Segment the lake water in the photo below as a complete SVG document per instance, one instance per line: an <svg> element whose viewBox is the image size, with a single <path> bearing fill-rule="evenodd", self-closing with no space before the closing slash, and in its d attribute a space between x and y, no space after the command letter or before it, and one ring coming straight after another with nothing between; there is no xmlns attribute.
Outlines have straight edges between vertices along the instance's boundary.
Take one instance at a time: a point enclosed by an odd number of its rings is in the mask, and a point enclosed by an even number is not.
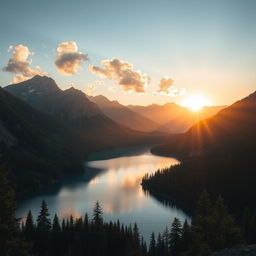
<svg viewBox="0 0 256 256"><path fill-rule="evenodd" d="M58 184L51 187L48 192L23 201L18 204L17 217L26 217L28 210L32 210L35 220L40 209L40 203L44 199L47 203L52 217L56 212L60 218L68 217L72 214L75 217L83 216L86 212L91 216L93 206L97 200L103 208L105 220L115 220L119 219L123 224L137 223L141 233L148 242L151 232L163 232L164 228L172 222L175 216L182 221L191 219L183 211L173 206L167 206L144 192L140 184L144 174L153 172L159 168L161 168L179 163L175 158L157 156L151 154L148 147L132 147L130 148L124 148L93 154L85 164L85 172L82 174L78 174L66 177Z"/></svg>

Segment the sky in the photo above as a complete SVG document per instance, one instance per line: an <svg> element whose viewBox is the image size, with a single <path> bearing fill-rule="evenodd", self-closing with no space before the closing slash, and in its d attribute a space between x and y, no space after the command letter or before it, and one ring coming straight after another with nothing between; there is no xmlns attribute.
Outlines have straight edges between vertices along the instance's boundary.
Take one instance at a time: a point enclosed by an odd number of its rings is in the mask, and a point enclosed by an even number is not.
<svg viewBox="0 0 256 256"><path fill-rule="evenodd" d="M71 85L93 95L103 94L112 100L117 100L121 103L128 104L148 105L154 103L163 104L169 102L183 103L188 97L199 94L208 99L209 104L222 105L230 104L242 98L255 91L256 87L256 0L160 0L156 1L148 0L127 1L119 0L80 0L66 1L9 0L1 3L0 12L0 85L4 86L13 82L27 79L36 74L46 74L53 78L62 89L68 89Z"/></svg>

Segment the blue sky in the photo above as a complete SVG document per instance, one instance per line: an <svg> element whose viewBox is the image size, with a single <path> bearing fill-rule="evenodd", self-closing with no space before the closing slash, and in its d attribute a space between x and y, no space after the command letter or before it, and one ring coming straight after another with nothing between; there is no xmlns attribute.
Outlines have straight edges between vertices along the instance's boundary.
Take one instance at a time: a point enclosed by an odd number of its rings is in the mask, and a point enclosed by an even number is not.
<svg viewBox="0 0 256 256"><path fill-rule="evenodd" d="M79 89L85 90L88 85L100 80L105 83L96 86L94 94L103 94L111 99L115 99L125 104L144 104L174 102L180 103L188 95L199 93L207 96L213 104L229 104L242 97L254 91L256 87L256 1L247 0L195 1L175 0L165 0L153 1L149 0L131 1L116 0L100 1L77 0L73 1L36 1L26 0L22 1L12 0L1 3L0 16L0 31L1 35L0 46L0 85L6 85L12 81L13 74L1 71L11 57L11 52L7 52L8 46L21 44L28 47L33 53L31 67L39 65L41 69L55 79L61 88L68 88L72 82ZM89 63L99 66L102 59L110 59L115 57L133 64L135 70L140 70L152 78L145 94L130 93L124 92L115 80L103 79L94 74L90 73L87 69ZM73 76L65 76L58 73L54 63L58 44L67 41L75 41L81 53L88 54L89 62L83 62L83 69ZM163 76L168 76L175 80L175 88L186 88L187 94L182 96L172 97L164 95L154 95L160 80Z"/></svg>

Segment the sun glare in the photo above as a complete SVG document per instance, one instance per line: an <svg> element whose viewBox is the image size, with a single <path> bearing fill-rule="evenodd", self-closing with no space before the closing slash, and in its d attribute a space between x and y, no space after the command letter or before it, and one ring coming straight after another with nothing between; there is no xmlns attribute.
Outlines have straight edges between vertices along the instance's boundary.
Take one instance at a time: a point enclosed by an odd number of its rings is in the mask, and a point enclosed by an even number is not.
<svg viewBox="0 0 256 256"><path fill-rule="evenodd" d="M203 106L208 106L210 105L210 101L204 95L200 95L198 94L196 95L192 95L186 98L182 103L182 105L190 109L191 110L196 112L201 110Z"/></svg>

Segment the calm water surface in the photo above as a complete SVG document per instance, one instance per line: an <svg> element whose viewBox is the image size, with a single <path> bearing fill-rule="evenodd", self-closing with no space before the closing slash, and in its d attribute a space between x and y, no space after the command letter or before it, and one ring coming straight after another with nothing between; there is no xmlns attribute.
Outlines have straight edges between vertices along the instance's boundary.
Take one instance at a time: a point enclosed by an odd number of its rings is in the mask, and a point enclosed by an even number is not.
<svg viewBox="0 0 256 256"><path fill-rule="evenodd" d="M134 147L132 148L123 148L101 153L93 154L85 164L85 172L64 178L60 183L51 187L47 193L41 194L30 199L20 202L18 206L17 213L18 217L25 217L29 209L31 209L35 218L38 214L41 200L45 199L48 205L51 215L57 213L60 218L67 217L72 214L75 217L83 216L86 212L91 216L93 206L98 199L104 211L104 220L119 220L123 223L127 224L137 222L141 233L147 241L151 232L154 231L155 233L162 232L166 226L170 224L175 217L179 218L183 221L189 218L183 211L173 206L166 206L152 197L144 193L140 184L144 174L153 172L159 168L176 164L179 162L174 158L156 156L151 154L148 147Z"/></svg>

